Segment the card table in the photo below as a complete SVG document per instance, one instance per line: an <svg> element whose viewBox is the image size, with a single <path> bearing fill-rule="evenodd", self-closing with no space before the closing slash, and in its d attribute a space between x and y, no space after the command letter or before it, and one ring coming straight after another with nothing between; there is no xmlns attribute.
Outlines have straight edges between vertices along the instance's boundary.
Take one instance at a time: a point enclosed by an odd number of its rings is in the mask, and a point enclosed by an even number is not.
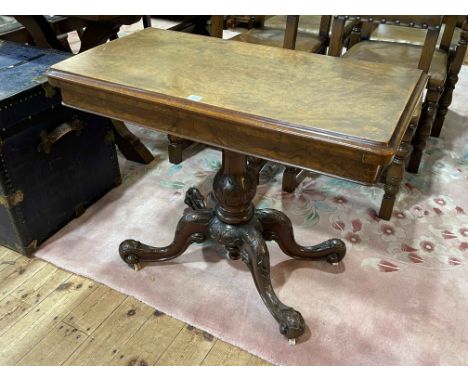
<svg viewBox="0 0 468 382"><path fill-rule="evenodd" d="M61 89L64 105L115 119L140 124L169 134L214 146L222 149L222 165L213 182L214 208L207 207L204 198L195 187L187 191L185 201L190 208L179 221L173 242L165 247L152 247L134 240L124 240L118 251L125 262L138 268L140 263L164 261L180 256L192 242L201 243L210 237L224 246L230 259L242 259L251 271L256 287L266 306L279 324L280 332L292 341L304 333L305 323L299 312L281 302L272 288L267 241L275 240L286 255L303 260L324 260L337 266L345 256L345 243L338 239L331 239L313 246L299 246L294 239L291 222L284 213L271 209L257 209L251 204L256 192L257 174L246 158L251 156L370 184L378 179L383 169L392 164L428 78L421 70L350 60L177 32L148 28L97 47L52 66L48 72L49 83Z"/></svg>

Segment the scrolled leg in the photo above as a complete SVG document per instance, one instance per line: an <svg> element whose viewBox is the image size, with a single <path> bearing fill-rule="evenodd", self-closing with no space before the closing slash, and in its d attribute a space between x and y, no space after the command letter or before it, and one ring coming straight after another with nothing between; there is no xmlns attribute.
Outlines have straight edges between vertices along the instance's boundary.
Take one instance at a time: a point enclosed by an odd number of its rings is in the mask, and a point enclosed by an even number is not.
<svg viewBox="0 0 468 382"><path fill-rule="evenodd" d="M199 210L197 211L188 211L179 221L173 242L169 245L164 247L153 247L134 240L126 240L120 244L119 251L120 255L124 262L130 265L140 264L142 262L159 262L169 260L180 256L187 248L191 243L201 243L206 240L210 221L214 213L210 210Z"/></svg>
<svg viewBox="0 0 468 382"><path fill-rule="evenodd" d="M272 286L270 276L270 267L268 250L265 242L260 232L254 226L246 225L241 229L240 233L243 243L241 250L241 256L243 260L248 266L252 274L257 289L267 308L279 324L280 333L289 339L294 339L302 335L305 330L305 324L302 315L297 311L281 302L275 293Z"/></svg>
<svg viewBox="0 0 468 382"><path fill-rule="evenodd" d="M311 246L301 246L295 241L292 224L289 218L283 212L272 209L260 209L256 211L256 215L262 226L264 240L275 240L286 255L295 258L311 260L325 260L329 263L333 264L337 264L344 258L346 251L345 243L339 239L331 239L317 245Z"/></svg>

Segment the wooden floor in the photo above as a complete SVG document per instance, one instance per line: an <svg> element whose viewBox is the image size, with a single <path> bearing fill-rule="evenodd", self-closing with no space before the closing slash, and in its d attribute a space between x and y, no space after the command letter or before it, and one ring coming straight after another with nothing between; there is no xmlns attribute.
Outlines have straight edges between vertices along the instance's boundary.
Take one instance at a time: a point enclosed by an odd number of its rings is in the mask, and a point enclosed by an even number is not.
<svg viewBox="0 0 468 382"><path fill-rule="evenodd" d="M25 257L0 246L0 365L269 365L265 361L156 310L131 297L122 294L91 280L62 270L39 259Z"/></svg>

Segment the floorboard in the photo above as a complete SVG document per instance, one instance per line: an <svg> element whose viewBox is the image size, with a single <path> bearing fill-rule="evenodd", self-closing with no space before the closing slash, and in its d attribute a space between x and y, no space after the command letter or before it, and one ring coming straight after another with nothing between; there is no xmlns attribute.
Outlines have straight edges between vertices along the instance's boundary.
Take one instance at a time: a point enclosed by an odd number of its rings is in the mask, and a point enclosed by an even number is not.
<svg viewBox="0 0 468 382"><path fill-rule="evenodd" d="M162 313L133 298L93 281L60 269L39 259L26 257L0 246L0 365L230 365L269 365L265 361L250 354L241 349L217 339L211 335Z"/></svg>

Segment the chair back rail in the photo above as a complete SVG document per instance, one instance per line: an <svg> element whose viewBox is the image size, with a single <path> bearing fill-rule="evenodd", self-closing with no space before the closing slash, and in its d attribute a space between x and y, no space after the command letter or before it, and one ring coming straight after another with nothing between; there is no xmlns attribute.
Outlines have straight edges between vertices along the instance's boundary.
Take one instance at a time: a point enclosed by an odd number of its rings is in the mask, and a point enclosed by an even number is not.
<svg viewBox="0 0 468 382"><path fill-rule="evenodd" d="M356 20L364 22L371 22L379 24L386 24L395 25L418 28L423 29L440 28L442 21L443 16L437 15L417 15L419 16L411 15L361 15L363 16L355 15L349 16L347 15L343 16L339 15L334 17L337 18L347 20Z"/></svg>
<svg viewBox="0 0 468 382"><path fill-rule="evenodd" d="M442 16L429 16L427 15L417 16L397 15L399 16L385 15L367 15L363 16L334 16L332 31L332 35L328 55L339 57L342 51L343 45L344 24L346 20L355 20L356 22L353 28L353 34L350 39L349 48L361 39L370 33L371 28L366 27L365 36L361 36L361 29L363 24L388 24L414 28L427 29L426 36L419 63L418 68L428 73L436 46L442 22Z"/></svg>

